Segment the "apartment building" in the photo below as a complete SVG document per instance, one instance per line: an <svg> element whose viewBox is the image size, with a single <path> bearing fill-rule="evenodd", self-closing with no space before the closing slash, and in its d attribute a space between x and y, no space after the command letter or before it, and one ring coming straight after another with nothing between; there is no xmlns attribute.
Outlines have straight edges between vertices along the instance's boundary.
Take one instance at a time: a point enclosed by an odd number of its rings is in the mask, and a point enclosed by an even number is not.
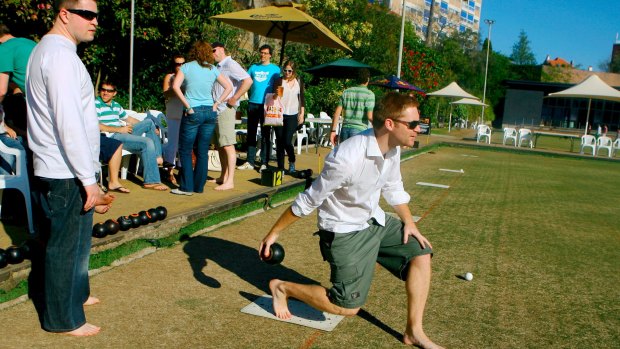
<svg viewBox="0 0 620 349"><path fill-rule="evenodd" d="M414 26L418 35L422 38L426 36L431 10L431 6L434 2L433 17L433 27L432 32L434 37L446 35L454 31L463 32L468 29L478 34L480 26L480 16L482 4L482 0L404 0L405 12L406 20L410 21ZM402 13L403 0L390 0L376 1L372 2L381 2L391 10L399 14Z"/></svg>

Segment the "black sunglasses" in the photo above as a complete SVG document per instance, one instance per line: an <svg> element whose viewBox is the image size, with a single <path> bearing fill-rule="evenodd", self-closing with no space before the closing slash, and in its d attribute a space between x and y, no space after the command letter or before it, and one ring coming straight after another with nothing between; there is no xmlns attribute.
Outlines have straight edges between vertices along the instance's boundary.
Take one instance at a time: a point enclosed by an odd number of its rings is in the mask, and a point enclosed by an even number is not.
<svg viewBox="0 0 620 349"><path fill-rule="evenodd" d="M116 92L116 89L109 89L101 87L100 90L100 92L105 92L103 91L111 93Z"/></svg>
<svg viewBox="0 0 620 349"><path fill-rule="evenodd" d="M69 12L77 15L88 21L92 21L92 20L97 18L98 17L98 13L92 11L79 9L65 9Z"/></svg>
<svg viewBox="0 0 620 349"><path fill-rule="evenodd" d="M291 69L285 69L284 72L293 72L293 70Z"/></svg>
<svg viewBox="0 0 620 349"><path fill-rule="evenodd" d="M397 122L407 126L410 130L414 130L420 123L420 121L418 120L413 121L409 122L401 120L397 120L391 119L395 122Z"/></svg>

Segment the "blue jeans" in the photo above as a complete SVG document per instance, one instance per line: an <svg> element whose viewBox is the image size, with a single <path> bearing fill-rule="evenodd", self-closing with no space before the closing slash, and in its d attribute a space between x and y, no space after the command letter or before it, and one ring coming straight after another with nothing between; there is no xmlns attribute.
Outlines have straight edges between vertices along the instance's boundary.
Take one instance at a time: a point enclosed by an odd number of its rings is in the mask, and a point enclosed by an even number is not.
<svg viewBox="0 0 620 349"><path fill-rule="evenodd" d="M13 155L0 152L0 175L8 175L14 172L16 163L16 157ZM12 148L18 149L24 152L25 148L25 145L21 137L19 135L16 140L12 138L6 133L2 133L4 134L0 134L0 139L7 147Z"/></svg>
<svg viewBox="0 0 620 349"><path fill-rule="evenodd" d="M340 132L339 137L339 143L343 142L349 138L350 138L363 131L363 130L358 129L350 127L343 127Z"/></svg>
<svg viewBox="0 0 620 349"><path fill-rule="evenodd" d="M124 149L134 153L140 153L141 162L144 168L144 184L152 184L161 183L157 162L157 158L162 156L162 152L161 141L159 137L155 132L155 126L152 120L145 120L133 125L132 133L113 133L111 138L121 141Z"/></svg>
<svg viewBox="0 0 620 349"><path fill-rule="evenodd" d="M84 202L83 198L85 194L81 183L77 178L65 179L55 179L36 177L37 189L40 196L39 202L46 218L41 226L42 234L49 237L46 248L45 261L43 328L48 331L55 332L64 332L71 331L80 327L86 323L83 304L88 299L90 292L88 274L89 257L91 245L91 231L93 223L93 210L86 212L82 210Z"/></svg>
<svg viewBox="0 0 620 349"><path fill-rule="evenodd" d="M217 124L217 115L212 106L200 106L193 107L194 113L190 115L186 114L182 117L179 139L179 155L182 169L181 174L180 191L191 192L202 193L207 179L208 165L208 152L212 137ZM196 161L195 168L192 167L192 149L193 151L196 144Z"/></svg>

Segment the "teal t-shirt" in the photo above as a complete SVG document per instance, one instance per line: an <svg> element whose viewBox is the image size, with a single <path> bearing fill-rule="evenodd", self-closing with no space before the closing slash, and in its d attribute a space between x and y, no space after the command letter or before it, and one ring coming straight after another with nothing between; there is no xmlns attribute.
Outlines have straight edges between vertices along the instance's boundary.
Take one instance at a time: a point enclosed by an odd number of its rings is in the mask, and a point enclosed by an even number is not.
<svg viewBox="0 0 620 349"><path fill-rule="evenodd" d="M276 65L272 63L267 65L255 64L249 68L248 73L252 79L253 83L248 92L249 102L259 104L263 104L264 102L266 93L272 93L274 83L280 76L280 68Z"/></svg>
<svg viewBox="0 0 620 349"><path fill-rule="evenodd" d="M209 68L200 66L195 60L182 65L181 70L184 75L185 96L190 106L190 107L207 106L214 106L214 101L212 95L212 89L220 73L214 65Z"/></svg>
<svg viewBox="0 0 620 349"><path fill-rule="evenodd" d="M27 66L30 55L33 49L37 45L34 41L24 38L12 38L0 45L0 72L10 74L10 81L14 82L25 94L25 82Z"/></svg>

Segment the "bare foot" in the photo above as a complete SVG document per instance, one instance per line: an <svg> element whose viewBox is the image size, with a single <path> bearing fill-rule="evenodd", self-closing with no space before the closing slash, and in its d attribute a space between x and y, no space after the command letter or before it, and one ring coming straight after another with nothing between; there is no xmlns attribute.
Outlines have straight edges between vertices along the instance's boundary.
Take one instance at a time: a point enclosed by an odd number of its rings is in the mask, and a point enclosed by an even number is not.
<svg viewBox="0 0 620 349"><path fill-rule="evenodd" d="M99 214L104 214L109 210L111 206L109 205L99 205L95 206L95 212Z"/></svg>
<svg viewBox="0 0 620 349"><path fill-rule="evenodd" d="M94 305L100 303L100 300L98 298L91 296L90 295L86 301L83 305L86 306Z"/></svg>
<svg viewBox="0 0 620 349"><path fill-rule="evenodd" d="M100 332L101 328L97 326L87 323L72 331L67 332L63 332L62 334L79 337L90 336L98 334Z"/></svg>
<svg viewBox="0 0 620 349"><path fill-rule="evenodd" d="M111 204L114 200L115 199L115 195L108 193L105 194L101 193L97 198L95 204L95 205L99 206L100 205L107 205Z"/></svg>
<svg viewBox="0 0 620 349"><path fill-rule="evenodd" d="M214 190L220 191L229 190L234 188L234 184L230 183L224 183L214 188Z"/></svg>
<svg viewBox="0 0 620 349"><path fill-rule="evenodd" d="M407 345L412 345L420 348L427 349L444 349L440 346L431 341L423 332L416 334L410 333L408 329L403 335L403 343Z"/></svg>
<svg viewBox="0 0 620 349"><path fill-rule="evenodd" d="M224 181L220 178L215 179L211 178L213 179L208 179L207 182L210 183L215 183L219 185L221 185L223 182Z"/></svg>
<svg viewBox="0 0 620 349"><path fill-rule="evenodd" d="M280 280L276 279L272 279L269 284L269 287L272 295L274 312L276 316L281 319L291 319L292 317L287 305L287 296L283 286L284 282Z"/></svg>

